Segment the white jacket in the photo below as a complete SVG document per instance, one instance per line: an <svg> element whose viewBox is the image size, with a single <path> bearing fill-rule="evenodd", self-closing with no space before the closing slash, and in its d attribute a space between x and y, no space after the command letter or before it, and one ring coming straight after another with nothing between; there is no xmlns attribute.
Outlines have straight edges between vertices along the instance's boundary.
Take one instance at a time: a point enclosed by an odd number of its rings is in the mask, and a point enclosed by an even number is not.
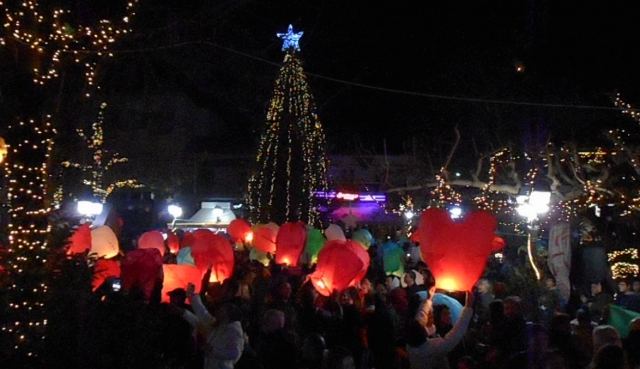
<svg viewBox="0 0 640 369"><path fill-rule="evenodd" d="M448 361L446 355L456 347L466 333L468 326L473 315L473 309L468 307L464 307L460 316L451 330L443 337L428 338L423 344L417 347L407 346L410 364L411 369L422 369L449 368Z"/></svg>
<svg viewBox="0 0 640 369"><path fill-rule="evenodd" d="M244 349L244 334L240 322L236 321L225 324L219 325L213 327L207 337L204 349L205 360L204 365L204 369L233 369L236 363L240 358ZM200 296L197 295L192 298L191 302L195 315L188 311L184 311L183 318L186 320L195 328L199 325L210 325L215 322L215 318L211 316L201 301Z"/></svg>

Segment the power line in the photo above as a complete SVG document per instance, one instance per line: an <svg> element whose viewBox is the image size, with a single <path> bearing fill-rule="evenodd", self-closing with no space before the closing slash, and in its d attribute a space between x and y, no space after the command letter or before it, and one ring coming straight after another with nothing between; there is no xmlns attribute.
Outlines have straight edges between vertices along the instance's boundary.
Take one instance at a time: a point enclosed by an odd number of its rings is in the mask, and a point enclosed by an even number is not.
<svg viewBox="0 0 640 369"><path fill-rule="evenodd" d="M450 95L437 94L399 89L385 87L345 80L311 72L305 73L312 77L336 83L382 92L441 100L502 105L528 106L535 107L576 109L585 110L620 111L620 108L612 106L574 104L550 103L484 98ZM223 46L213 42L204 40L197 40L144 48L116 50L111 51L112 54L125 54L151 52L184 47L194 45L206 45L267 64L278 67L282 64L271 60L231 48ZM74 51L69 50L65 52L71 53L75 52L83 54L95 53L95 51L78 50Z"/></svg>

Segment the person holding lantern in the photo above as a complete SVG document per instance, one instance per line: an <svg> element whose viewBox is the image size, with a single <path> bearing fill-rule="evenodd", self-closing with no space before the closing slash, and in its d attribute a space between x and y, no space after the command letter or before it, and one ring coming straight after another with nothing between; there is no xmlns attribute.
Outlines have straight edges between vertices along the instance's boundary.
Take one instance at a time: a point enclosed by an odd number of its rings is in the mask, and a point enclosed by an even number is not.
<svg viewBox="0 0 640 369"><path fill-rule="evenodd" d="M436 329L433 316L433 302L432 297L435 292L435 287L431 287L429 291L429 297L422 302L414 319L407 328L407 349L411 369L422 369L449 368L447 354L453 350L465 335L473 314L473 295L470 291L466 293L466 299L464 307L460 316L451 330L443 337L436 336Z"/></svg>

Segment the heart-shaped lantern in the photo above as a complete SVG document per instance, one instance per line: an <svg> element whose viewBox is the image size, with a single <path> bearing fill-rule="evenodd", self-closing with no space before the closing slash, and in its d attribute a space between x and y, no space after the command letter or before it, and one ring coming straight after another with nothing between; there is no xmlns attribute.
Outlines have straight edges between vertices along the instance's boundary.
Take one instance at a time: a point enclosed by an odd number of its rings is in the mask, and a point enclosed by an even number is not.
<svg viewBox="0 0 640 369"><path fill-rule="evenodd" d="M350 240L346 241L335 240L327 242L318 255L318 261L316 269L309 277L313 285L318 292L325 296L329 296L334 291L340 292L351 286L357 285L365 276L370 263L369 256L364 247L357 242Z"/></svg>
<svg viewBox="0 0 640 369"><path fill-rule="evenodd" d="M470 290L482 274L490 254L499 250L504 244L496 241L495 231L497 224L496 219L489 213L483 211L471 212L461 221L457 222L453 221L445 210L432 208L427 210L422 214L417 236L420 242L420 248L422 257L431 270L436 280L436 287L447 290Z"/></svg>
<svg viewBox="0 0 640 369"><path fill-rule="evenodd" d="M254 229L253 234L253 239L252 243L254 247L262 252L267 253L272 253L272 254L276 252L276 241L277 235L279 231L279 227L274 223L270 223L266 224L257 225Z"/></svg>
<svg viewBox="0 0 640 369"><path fill-rule="evenodd" d="M237 218L230 222L227 228L227 232L231 238L233 242L251 242L253 239L253 232L249 223L243 219Z"/></svg>
<svg viewBox="0 0 640 369"><path fill-rule="evenodd" d="M276 263L295 267L305 247L307 232L305 224L301 222L289 222L283 224L279 229L276 240Z"/></svg>
<svg viewBox="0 0 640 369"><path fill-rule="evenodd" d="M232 275L234 267L234 256L233 249L227 239L206 229L199 229L194 232L194 241L191 249L191 253L195 262L196 267L203 271L211 268L210 282L222 282Z"/></svg>

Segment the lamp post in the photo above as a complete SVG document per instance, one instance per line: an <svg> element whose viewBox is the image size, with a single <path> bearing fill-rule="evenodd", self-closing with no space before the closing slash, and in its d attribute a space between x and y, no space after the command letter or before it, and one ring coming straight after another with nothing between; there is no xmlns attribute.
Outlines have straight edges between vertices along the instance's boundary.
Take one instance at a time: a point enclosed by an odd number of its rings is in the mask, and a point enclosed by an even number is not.
<svg viewBox="0 0 640 369"><path fill-rule="evenodd" d="M84 200L77 202L77 212L84 217L85 222L86 221L90 220L94 217L102 213L103 209L103 204L99 202Z"/></svg>
<svg viewBox="0 0 640 369"><path fill-rule="evenodd" d="M534 257L533 236L538 229L537 220L549 211L549 206L552 193L545 188L535 188L530 191L526 186L517 197L518 206L516 209L519 215L525 217L528 223L528 231L527 248L529 261L535 273L537 280L541 280L541 273L535 263Z"/></svg>
<svg viewBox="0 0 640 369"><path fill-rule="evenodd" d="M171 228L174 229L176 220L183 214L183 209L178 205L172 204L168 206L168 212L173 218L173 220L171 224Z"/></svg>

